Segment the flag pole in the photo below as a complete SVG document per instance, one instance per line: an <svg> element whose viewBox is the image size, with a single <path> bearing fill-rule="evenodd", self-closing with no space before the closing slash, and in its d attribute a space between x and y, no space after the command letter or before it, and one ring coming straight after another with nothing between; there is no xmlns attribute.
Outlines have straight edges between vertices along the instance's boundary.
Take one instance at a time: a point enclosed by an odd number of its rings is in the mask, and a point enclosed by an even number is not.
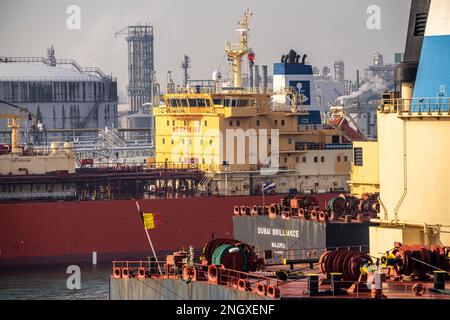
<svg viewBox="0 0 450 320"><path fill-rule="evenodd" d="M265 206L265 192L264 185L264 181L262 178L262 192L263 208L263 212L264 214Z"/></svg>
<svg viewBox="0 0 450 320"><path fill-rule="evenodd" d="M144 225L144 229L148 240L153 254L157 264L159 272L162 275L161 267L160 267L158 259L154 249L154 247L147 229L145 227L145 223ZM138 211L142 219L142 213L140 209L140 207L137 201L136 200L136 204Z"/></svg>
<svg viewBox="0 0 450 320"><path fill-rule="evenodd" d="M162 273L161 268L159 264L158 259L155 252L151 239L147 229L144 227L147 237L153 253L154 257L155 257L158 268L160 274L162 275Z"/></svg>

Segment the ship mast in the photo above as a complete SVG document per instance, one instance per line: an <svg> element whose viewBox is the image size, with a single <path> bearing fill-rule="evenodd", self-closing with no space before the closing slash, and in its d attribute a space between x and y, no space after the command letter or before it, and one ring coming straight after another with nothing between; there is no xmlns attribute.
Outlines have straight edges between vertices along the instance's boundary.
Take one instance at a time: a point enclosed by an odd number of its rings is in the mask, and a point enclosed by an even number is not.
<svg viewBox="0 0 450 320"><path fill-rule="evenodd" d="M241 87L241 62L243 56L249 52L248 47L248 35L250 19L253 13L248 9L244 13L242 20L238 22L241 28L236 30L239 34L239 44L234 46L237 49L233 49L233 46L227 41L225 45L225 51L228 57L232 62L231 71L233 78L234 87Z"/></svg>

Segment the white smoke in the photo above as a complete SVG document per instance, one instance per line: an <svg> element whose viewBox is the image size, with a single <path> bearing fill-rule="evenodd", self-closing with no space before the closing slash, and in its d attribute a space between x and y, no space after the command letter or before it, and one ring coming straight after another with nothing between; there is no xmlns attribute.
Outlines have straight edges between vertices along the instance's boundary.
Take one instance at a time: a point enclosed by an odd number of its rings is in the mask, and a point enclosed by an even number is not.
<svg viewBox="0 0 450 320"><path fill-rule="evenodd" d="M382 78L378 76L376 76L372 78L367 82L361 85L358 91L352 92L351 94L338 97L336 100L342 105L345 101L357 98L358 97L362 94L366 92L372 91L373 92L380 92L384 91L389 88L388 87L388 83Z"/></svg>

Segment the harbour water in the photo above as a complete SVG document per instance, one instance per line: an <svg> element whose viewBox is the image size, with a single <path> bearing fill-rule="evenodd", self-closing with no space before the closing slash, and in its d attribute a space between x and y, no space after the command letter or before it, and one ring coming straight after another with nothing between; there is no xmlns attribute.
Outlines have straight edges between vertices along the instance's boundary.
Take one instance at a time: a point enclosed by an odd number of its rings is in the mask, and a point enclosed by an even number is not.
<svg viewBox="0 0 450 320"><path fill-rule="evenodd" d="M47 268L33 268L14 270L0 270L0 300L53 300L105 300L109 299L109 276L111 273L111 265L99 265L95 266L89 265L80 265L81 275L81 289L69 289L66 282L72 273L66 273L68 267L62 266Z"/></svg>

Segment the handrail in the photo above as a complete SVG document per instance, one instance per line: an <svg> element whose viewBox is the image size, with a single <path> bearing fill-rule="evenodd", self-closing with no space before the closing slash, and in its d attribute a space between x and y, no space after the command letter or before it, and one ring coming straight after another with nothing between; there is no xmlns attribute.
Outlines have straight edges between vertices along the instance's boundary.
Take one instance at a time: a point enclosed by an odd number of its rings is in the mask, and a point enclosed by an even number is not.
<svg viewBox="0 0 450 320"><path fill-rule="evenodd" d="M112 268L128 268L131 275L135 275L139 268L149 269L153 269L154 273L151 274L152 277L172 277L178 279L182 279L182 268L179 268L175 265L168 266L165 261L135 260L137 261L112 261ZM264 282L268 284L272 284L279 285L280 281L276 278L271 278L266 276L253 273L229 269L221 268L220 277L217 282L220 284L224 284L228 285L233 284L237 284L237 280L241 279L248 280L253 280L253 284ZM190 267L195 269L204 276L198 280L207 280L207 271L208 265L198 264L200 263L195 263ZM162 274L157 271L158 264L161 268ZM187 266L187 264L182 267Z"/></svg>
<svg viewBox="0 0 450 320"><path fill-rule="evenodd" d="M423 98L414 98L410 99L396 98L391 98L381 99L380 111L384 113L397 113L401 116L423 116L430 115L434 116L439 115L443 115L450 116L450 97L425 97Z"/></svg>

